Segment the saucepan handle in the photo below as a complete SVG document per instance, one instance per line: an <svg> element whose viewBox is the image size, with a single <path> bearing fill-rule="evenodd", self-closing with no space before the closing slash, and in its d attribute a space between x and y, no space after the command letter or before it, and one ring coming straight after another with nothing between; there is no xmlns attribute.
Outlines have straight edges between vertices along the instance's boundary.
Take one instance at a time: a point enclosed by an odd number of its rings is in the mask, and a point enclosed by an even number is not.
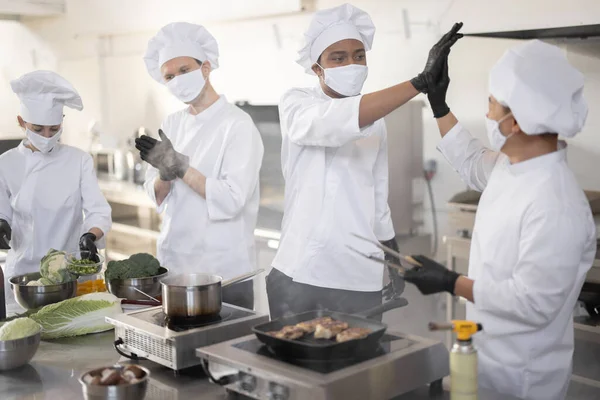
<svg viewBox="0 0 600 400"><path fill-rule="evenodd" d="M402 297L397 297L378 306L368 310L358 313L353 314L361 317L368 318L381 314L394 309L403 307L408 305L408 301Z"/></svg>
<svg viewBox="0 0 600 400"><path fill-rule="evenodd" d="M231 285L237 283L244 281L257 275L265 271L263 270L265 269L258 269L258 270L242 275L233 278L225 281L222 281L221 286L222 287L226 287Z"/></svg>

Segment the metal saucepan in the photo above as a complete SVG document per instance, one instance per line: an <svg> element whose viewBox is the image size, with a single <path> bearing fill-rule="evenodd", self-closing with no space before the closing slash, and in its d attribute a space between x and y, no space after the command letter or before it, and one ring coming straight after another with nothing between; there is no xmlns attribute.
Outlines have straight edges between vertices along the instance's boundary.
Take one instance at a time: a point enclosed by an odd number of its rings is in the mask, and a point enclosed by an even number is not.
<svg viewBox="0 0 600 400"><path fill-rule="evenodd" d="M169 318L184 319L189 319L201 317L208 317L220 314L222 303L222 288L249 279L264 271L264 268L259 270L249 273L224 281L221 276L208 274L183 274L170 276L161 280L162 292L162 303L163 311Z"/></svg>

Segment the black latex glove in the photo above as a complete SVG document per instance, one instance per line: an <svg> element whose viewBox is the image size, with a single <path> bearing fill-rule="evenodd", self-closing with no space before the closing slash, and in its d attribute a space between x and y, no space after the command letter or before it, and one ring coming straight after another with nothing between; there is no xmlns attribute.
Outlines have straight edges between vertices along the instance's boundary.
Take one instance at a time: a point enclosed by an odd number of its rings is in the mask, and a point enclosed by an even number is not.
<svg viewBox="0 0 600 400"><path fill-rule="evenodd" d="M429 86L429 82L433 82L437 81L444 67L444 63L449 53L452 46L459 39L464 36L458 32L461 28L463 24L462 23L455 23L451 30L444 35L430 50L426 64L422 72L410 81L413 86L420 92L424 93L428 93Z"/></svg>
<svg viewBox="0 0 600 400"><path fill-rule="evenodd" d="M393 298L398 297L403 293L405 287L405 283L404 279L396 268L391 267L387 267L390 283L384 287L382 294L387 301ZM387 241L383 241L380 243L398 252L398 248L397 243L395 239L391 239ZM395 257L385 253L385 260L396 264L397 265L401 265L399 260Z"/></svg>
<svg viewBox="0 0 600 400"><path fill-rule="evenodd" d="M424 256L419 255L417 256L412 256L415 260L422 264L422 267L416 267L405 272L404 277L405 280L416 285L420 292L425 295L443 292L447 292L453 295L456 281L460 275L457 273L449 270L439 263Z"/></svg>
<svg viewBox="0 0 600 400"><path fill-rule="evenodd" d="M6 220L2 219L0 219L0 249L5 250L6 250L10 249L9 242L11 240L12 230L9 224Z"/></svg>
<svg viewBox="0 0 600 400"><path fill-rule="evenodd" d="M136 147L140 152L141 158L159 170L160 176L162 180L169 181L179 178L183 178L189 166L189 157L175 151L171 142L161 129L159 133L161 141L157 140L145 135L135 140Z"/></svg>
<svg viewBox="0 0 600 400"><path fill-rule="evenodd" d="M98 238L93 233L87 232L82 235L79 242L79 247L81 251L87 251L90 253L85 258L96 262L100 261L97 255L98 251L95 243Z"/></svg>
<svg viewBox="0 0 600 400"><path fill-rule="evenodd" d="M448 60L446 56L443 70L438 80L429 84L427 96L435 118L441 118L448 114L450 110L446 102L446 96L450 81L448 73Z"/></svg>

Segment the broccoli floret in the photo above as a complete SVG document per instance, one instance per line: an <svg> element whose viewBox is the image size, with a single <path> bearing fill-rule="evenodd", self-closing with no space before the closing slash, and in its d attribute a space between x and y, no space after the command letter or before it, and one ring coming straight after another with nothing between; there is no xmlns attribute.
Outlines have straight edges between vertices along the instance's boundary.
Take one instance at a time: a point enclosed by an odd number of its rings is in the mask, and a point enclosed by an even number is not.
<svg viewBox="0 0 600 400"><path fill-rule="evenodd" d="M109 281L117 279L123 279L140 278L157 275L159 270L160 264L156 258L149 254L143 253L132 255L129 259L118 261L110 261L105 272L105 279Z"/></svg>

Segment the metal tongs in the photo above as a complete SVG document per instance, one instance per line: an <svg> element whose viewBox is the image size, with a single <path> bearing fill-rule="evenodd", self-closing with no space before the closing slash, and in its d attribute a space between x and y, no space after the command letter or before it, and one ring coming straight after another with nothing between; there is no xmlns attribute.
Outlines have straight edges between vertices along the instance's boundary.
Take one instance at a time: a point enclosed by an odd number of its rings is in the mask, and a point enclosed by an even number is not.
<svg viewBox="0 0 600 400"><path fill-rule="evenodd" d="M420 267L423 265L410 256L404 255L382 244L377 241L364 237L357 234L351 234L360 239L368 242L374 245L386 253L401 260L403 260L414 266ZM406 271L406 268L402 266L392 262L386 260L379 257L364 253L350 246L346 246L351 250L366 258L371 260L396 269L403 275Z"/></svg>

